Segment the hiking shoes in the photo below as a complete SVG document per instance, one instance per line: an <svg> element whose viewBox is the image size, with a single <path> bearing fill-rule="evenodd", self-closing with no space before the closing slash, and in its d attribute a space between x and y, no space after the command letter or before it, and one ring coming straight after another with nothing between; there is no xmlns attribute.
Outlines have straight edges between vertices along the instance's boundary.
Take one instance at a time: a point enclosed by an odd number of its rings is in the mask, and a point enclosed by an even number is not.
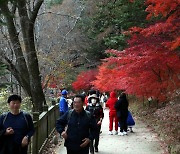
<svg viewBox="0 0 180 154"><path fill-rule="evenodd" d="M115 130L114 135L118 135L118 131L116 131Z"/></svg>
<svg viewBox="0 0 180 154"><path fill-rule="evenodd" d="M125 134L123 132L119 132L118 134L119 136L123 136Z"/></svg>
<svg viewBox="0 0 180 154"><path fill-rule="evenodd" d="M98 147L95 147L95 152L98 152Z"/></svg>
<svg viewBox="0 0 180 154"><path fill-rule="evenodd" d="M111 131L108 132L109 135L113 135L113 132Z"/></svg>
<svg viewBox="0 0 180 154"><path fill-rule="evenodd" d="M124 131L123 134L126 135L127 135L127 132Z"/></svg>

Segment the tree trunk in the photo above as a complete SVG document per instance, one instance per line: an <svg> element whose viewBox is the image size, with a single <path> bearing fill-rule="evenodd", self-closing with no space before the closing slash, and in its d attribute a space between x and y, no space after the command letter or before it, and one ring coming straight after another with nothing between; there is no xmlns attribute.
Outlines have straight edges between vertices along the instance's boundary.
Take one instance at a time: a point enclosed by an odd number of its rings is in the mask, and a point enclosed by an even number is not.
<svg viewBox="0 0 180 154"><path fill-rule="evenodd" d="M42 112L43 110L43 106L45 102L45 97L42 88L41 83L41 79L39 69L38 61L35 47L34 36L34 26L35 20L37 16L38 11L43 2L43 0L37 0L35 6L33 7L33 11L28 10L26 5L26 1L24 0L19 0L14 2L14 6L18 8L18 12L19 16L20 17L16 18L17 12L12 13L8 7L10 5L7 1L2 3L0 6L1 11L5 18L7 23L6 25L8 30L10 41L13 47L13 51L15 56L16 62L15 64L9 59L6 56L4 59L8 65L8 68L19 83L23 88L27 94L31 99L33 103L33 111ZM20 20L16 23L20 23L20 28L22 33L23 39L24 44L20 42L20 37L15 26L16 20ZM24 49L27 56L25 57L22 49ZM25 49L20 46L24 45Z"/></svg>
<svg viewBox="0 0 180 154"><path fill-rule="evenodd" d="M19 0L18 3L18 10L20 18L20 22L22 30L24 45L25 43L25 49L27 54L27 58L26 60L29 73L29 78L31 90L32 100L34 102L34 106L35 105L33 110L36 111L43 111L43 106L45 103L45 99L41 84L41 79L39 70L39 66L36 52L34 38L34 23L35 21L30 19L27 12L26 4L24 0Z"/></svg>

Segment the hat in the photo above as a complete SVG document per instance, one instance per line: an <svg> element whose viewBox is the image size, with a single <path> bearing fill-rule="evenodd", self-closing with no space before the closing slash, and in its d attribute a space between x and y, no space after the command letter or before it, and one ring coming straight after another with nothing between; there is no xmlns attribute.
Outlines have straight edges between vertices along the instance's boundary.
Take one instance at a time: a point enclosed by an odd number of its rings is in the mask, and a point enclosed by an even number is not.
<svg viewBox="0 0 180 154"><path fill-rule="evenodd" d="M89 98L98 98L96 94L93 94L88 97Z"/></svg>
<svg viewBox="0 0 180 154"><path fill-rule="evenodd" d="M61 94L63 95L67 95L69 93L65 90L62 90Z"/></svg>

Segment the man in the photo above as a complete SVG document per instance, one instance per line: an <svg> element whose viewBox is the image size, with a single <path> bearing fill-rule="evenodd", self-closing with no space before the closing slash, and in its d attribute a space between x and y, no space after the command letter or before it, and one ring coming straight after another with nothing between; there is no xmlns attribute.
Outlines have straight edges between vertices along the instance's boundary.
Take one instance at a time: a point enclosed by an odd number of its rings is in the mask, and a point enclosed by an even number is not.
<svg viewBox="0 0 180 154"><path fill-rule="evenodd" d="M62 90L61 95L62 95L60 99L59 104L60 116L61 116L68 111L68 107L67 96L68 92L66 90Z"/></svg>
<svg viewBox="0 0 180 154"><path fill-rule="evenodd" d="M67 149L67 154L88 154L89 152L89 148L90 140L92 140L95 138L97 130L97 126L96 123L95 118L91 116L91 114L87 111L85 111L83 107L84 99L85 99L83 95L76 95L74 99L73 105L74 109L67 112L61 117L57 120L56 127L57 130L65 140L65 145Z"/></svg>
<svg viewBox="0 0 180 154"><path fill-rule="evenodd" d="M32 119L30 115L21 111L20 112L21 102L21 97L17 95L11 95L8 99L8 103L10 111L10 112L7 113L0 116L0 154L27 154L28 143L29 143L31 137L34 133L34 127Z"/></svg>
<svg viewBox="0 0 180 154"><path fill-rule="evenodd" d="M90 150L91 154L94 154L94 149L95 147L95 152L98 152L99 138L101 127L102 121L104 117L104 114L103 109L99 102L99 97L95 94L93 94L89 96L89 99L91 103L89 103L89 104L86 108L86 110L90 112L92 116L96 119L97 129L98 127L97 132L97 136L95 138L95 144L93 143L94 141L92 140L91 139L90 146Z"/></svg>

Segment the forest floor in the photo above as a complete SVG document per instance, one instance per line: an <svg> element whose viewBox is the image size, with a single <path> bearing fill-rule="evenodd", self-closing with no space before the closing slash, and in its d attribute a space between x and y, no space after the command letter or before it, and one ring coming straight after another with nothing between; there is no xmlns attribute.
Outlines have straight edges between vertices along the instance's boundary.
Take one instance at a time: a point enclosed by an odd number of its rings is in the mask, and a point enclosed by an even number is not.
<svg viewBox="0 0 180 154"><path fill-rule="evenodd" d="M132 112L133 110L133 115L137 117L147 125L152 131L157 133L158 134L158 138L166 143L168 150L169 153L174 154L180 154L180 106L180 96L177 96L176 98L165 104L160 104L159 103L158 108L156 103L150 103L150 104L147 102L143 104L144 103L136 101L130 102L130 108Z"/></svg>

